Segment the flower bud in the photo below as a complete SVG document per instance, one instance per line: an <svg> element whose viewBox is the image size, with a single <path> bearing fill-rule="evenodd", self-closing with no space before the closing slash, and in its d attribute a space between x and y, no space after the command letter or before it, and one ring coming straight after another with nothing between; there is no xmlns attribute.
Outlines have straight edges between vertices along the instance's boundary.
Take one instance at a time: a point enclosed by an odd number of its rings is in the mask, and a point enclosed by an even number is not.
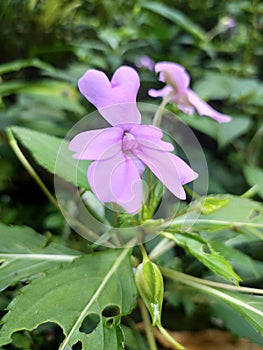
<svg viewBox="0 0 263 350"><path fill-rule="evenodd" d="M138 265L135 275L135 279L138 290L147 308L150 313L152 318L152 322L153 326L161 324L161 315L163 299L164 290L163 279L162 275L157 265L151 262L148 257L144 257L143 262Z"/></svg>

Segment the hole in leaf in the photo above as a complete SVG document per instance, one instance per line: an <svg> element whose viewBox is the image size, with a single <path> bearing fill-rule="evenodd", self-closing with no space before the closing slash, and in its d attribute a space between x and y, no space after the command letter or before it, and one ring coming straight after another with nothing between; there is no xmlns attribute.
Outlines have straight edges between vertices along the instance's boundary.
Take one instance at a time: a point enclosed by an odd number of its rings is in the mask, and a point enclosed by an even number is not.
<svg viewBox="0 0 263 350"><path fill-rule="evenodd" d="M250 213L248 219L251 220L260 215L260 211L258 209L254 208Z"/></svg>
<svg viewBox="0 0 263 350"><path fill-rule="evenodd" d="M118 306L114 305L110 305L106 307L105 307L103 311L102 310L102 315L105 317L112 317L120 315L120 308Z"/></svg>
<svg viewBox="0 0 263 350"><path fill-rule="evenodd" d="M38 339L43 339L43 347L39 345L38 349L40 350L49 349L58 349L60 344L62 343L64 336L62 328L55 323L51 322L47 322L40 325L35 329L30 332L30 338L31 338L30 342L31 344L32 340L38 344ZM28 349L27 347L23 347L23 349Z"/></svg>
<svg viewBox="0 0 263 350"><path fill-rule="evenodd" d="M211 254L212 252L209 246L205 245L202 245L202 251L207 254Z"/></svg>
<svg viewBox="0 0 263 350"><path fill-rule="evenodd" d="M100 318L99 315L95 314L89 314L89 315L85 317L79 330L79 331L83 333L88 334L92 333L96 328L99 322L100 322Z"/></svg>
<svg viewBox="0 0 263 350"><path fill-rule="evenodd" d="M82 350L82 344L79 340L75 345L72 346L72 350Z"/></svg>
<svg viewBox="0 0 263 350"><path fill-rule="evenodd" d="M114 321L114 319L113 318L109 318L106 322L105 324L107 327L111 327L113 325Z"/></svg>

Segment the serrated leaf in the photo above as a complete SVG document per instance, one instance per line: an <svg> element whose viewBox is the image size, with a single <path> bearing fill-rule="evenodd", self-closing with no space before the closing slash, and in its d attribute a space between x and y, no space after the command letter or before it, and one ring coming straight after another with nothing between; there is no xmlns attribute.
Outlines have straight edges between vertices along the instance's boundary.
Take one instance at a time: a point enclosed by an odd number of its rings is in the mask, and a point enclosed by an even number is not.
<svg viewBox="0 0 263 350"><path fill-rule="evenodd" d="M163 232L162 235L167 238L174 242L181 247L183 247L186 251L197 259L212 271L217 274L221 276L228 281L237 283L241 281L241 278L236 274L231 265L221 254L214 250L208 242L204 238L197 234L191 233L183 233L185 234L176 233L172 234L167 232Z"/></svg>
<svg viewBox="0 0 263 350"><path fill-rule="evenodd" d="M225 228L232 229L236 231L240 228L250 228L263 229L263 204L247 198L229 195L211 195L209 196L200 198L191 203L188 208L189 213L177 217L170 222L167 222L167 230L172 232L181 230L186 231L216 231ZM204 205L208 199L211 200L223 201L225 205L219 207L214 211L210 213L206 213L205 207Z"/></svg>
<svg viewBox="0 0 263 350"><path fill-rule="evenodd" d="M80 340L83 350L108 349L117 350L121 349L121 340L119 324L121 316L130 312L135 305L137 294L130 259L130 249L122 250L118 249L92 254L78 258L69 264L63 264L59 268L48 271L45 276L34 280L27 286L22 289L20 294L9 306L9 311L2 320L3 324L0 333L0 345L11 343L12 334L20 330L33 330L39 325L50 321L58 324L63 330L65 338L59 349L64 350L70 348ZM81 330L82 321L90 314L99 314L99 323L93 332L88 335ZM108 317L102 312L111 305L119 309L119 315Z"/></svg>
<svg viewBox="0 0 263 350"><path fill-rule="evenodd" d="M64 179L80 187L89 189L89 185L87 179L87 169L90 163L89 161L84 161L80 162L77 160L72 158L72 152L69 151L68 146L68 141L47 134L21 127L12 127L12 130L17 137L21 142L32 154L32 155L37 162L51 173L58 175Z"/></svg>
<svg viewBox="0 0 263 350"><path fill-rule="evenodd" d="M49 244L48 246L47 238L37 233L32 229L28 227L11 226L7 226L0 223L0 240L1 244L0 249L0 291L20 281L30 279L48 270L57 266L63 262L70 262L79 256L79 252L70 249L58 244Z"/></svg>
<svg viewBox="0 0 263 350"><path fill-rule="evenodd" d="M262 278L263 278L263 262L254 260L249 256L235 248L229 246L222 243L216 242L211 242L214 249L222 254L231 264L235 269L242 279L244 283L253 282Z"/></svg>

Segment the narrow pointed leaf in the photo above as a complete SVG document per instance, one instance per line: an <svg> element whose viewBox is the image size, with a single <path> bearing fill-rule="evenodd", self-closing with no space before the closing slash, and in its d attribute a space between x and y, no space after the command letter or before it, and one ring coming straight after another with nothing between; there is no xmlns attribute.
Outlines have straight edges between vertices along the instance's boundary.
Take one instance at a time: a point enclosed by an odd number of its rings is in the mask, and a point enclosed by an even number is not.
<svg viewBox="0 0 263 350"><path fill-rule="evenodd" d="M162 235L167 238L173 241L178 245L184 248L188 253L192 255L212 271L217 274L221 276L228 281L237 283L241 281L241 278L236 274L231 265L221 254L214 250L210 244L203 238L200 235L192 233L176 233L174 234L163 232Z"/></svg>
<svg viewBox="0 0 263 350"><path fill-rule="evenodd" d="M171 21L193 36L194 37L207 43L207 39L206 34L201 27L200 27L193 22L181 12L177 10L173 7L168 6L162 3L159 3L150 1L142 2L142 6L147 9L153 12L158 14L163 17Z"/></svg>

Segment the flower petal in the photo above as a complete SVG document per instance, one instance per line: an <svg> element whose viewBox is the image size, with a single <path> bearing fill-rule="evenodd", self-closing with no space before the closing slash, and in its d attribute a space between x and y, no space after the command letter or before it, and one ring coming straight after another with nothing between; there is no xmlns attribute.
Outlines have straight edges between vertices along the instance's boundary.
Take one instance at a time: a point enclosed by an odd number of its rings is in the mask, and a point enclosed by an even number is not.
<svg viewBox="0 0 263 350"><path fill-rule="evenodd" d="M195 107L199 114L200 115L204 115L210 117L220 123L223 123L230 122L232 118L229 116L218 112L201 99L195 92L189 89L187 91L187 96L190 103Z"/></svg>
<svg viewBox="0 0 263 350"><path fill-rule="evenodd" d="M187 114L192 115L193 115L195 110L193 106L189 101L187 95L187 90L185 91L180 93L174 94L171 98L170 102L175 102L180 110Z"/></svg>
<svg viewBox="0 0 263 350"><path fill-rule="evenodd" d="M160 90L150 89L148 92L149 96L154 97L154 98L157 97L163 97L163 98L167 96L170 92L174 90L171 86L165 85L167 86L165 86L161 89Z"/></svg>
<svg viewBox="0 0 263 350"><path fill-rule="evenodd" d="M106 75L101 71L92 69L87 71L79 81L79 88L81 92L87 99L90 102L97 108L102 115L111 125L115 125L123 123L141 123L141 116L136 104L136 99L140 83L138 74L132 67L122 66L118 69L117 69L110 82Z"/></svg>
<svg viewBox="0 0 263 350"><path fill-rule="evenodd" d="M69 149L74 152L77 152L73 156L73 158L85 160L98 160L110 158L117 153L121 151L122 144L123 130L117 127L108 128L97 130L92 130L80 133L73 138L69 144Z"/></svg>
<svg viewBox="0 0 263 350"><path fill-rule="evenodd" d="M150 169L169 190L177 197L181 199L185 199L186 195L184 189L182 185L187 183L196 179L198 175L181 159L173 154L167 152L163 152L148 148L144 147L142 151L138 151L136 154Z"/></svg>
<svg viewBox="0 0 263 350"><path fill-rule="evenodd" d="M161 140L163 133L161 129L155 126L151 125L137 125L139 126L134 126L130 131L131 134L135 136L136 140L139 144L144 146L147 147L156 149L164 151L173 151L174 147L171 143L167 142Z"/></svg>
<svg viewBox="0 0 263 350"><path fill-rule="evenodd" d="M88 179L91 187L96 196L103 202L114 202L126 209L129 213L133 214L139 211L142 203L142 182L135 162L130 158L122 154L124 153L118 153L117 155L107 160L101 161L96 161L91 164L88 169Z"/></svg>
<svg viewBox="0 0 263 350"><path fill-rule="evenodd" d="M189 86L190 82L190 78L184 67L178 64L170 62L160 62L155 65L155 71L156 73L160 73L159 80L165 82L169 85L170 85L178 92L185 90Z"/></svg>
<svg viewBox="0 0 263 350"><path fill-rule="evenodd" d="M111 91L111 85L109 80L105 74L101 71L92 69L86 71L86 73L79 79L78 84L79 89L82 94L85 98L99 109L111 104L112 104L109 94L110 89Z"/></svg>

